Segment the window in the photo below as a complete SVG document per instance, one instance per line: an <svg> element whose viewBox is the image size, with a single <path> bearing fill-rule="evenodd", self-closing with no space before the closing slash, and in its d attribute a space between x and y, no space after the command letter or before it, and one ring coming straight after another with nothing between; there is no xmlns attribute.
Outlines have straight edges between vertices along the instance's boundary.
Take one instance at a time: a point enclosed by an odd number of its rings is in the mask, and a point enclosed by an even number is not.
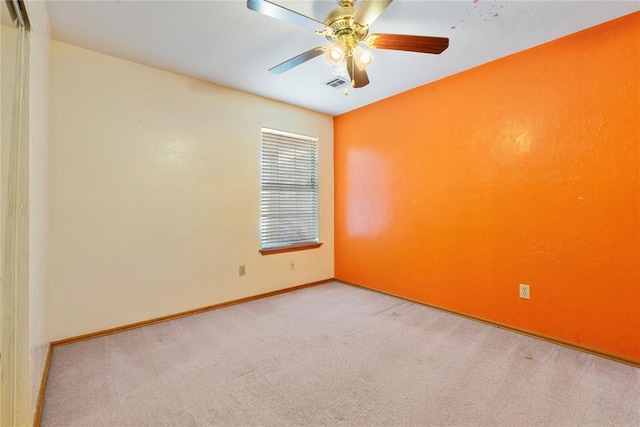
<svg viewBox="0 0 640 427"><path fill-rule="evenodd" d="M261 171L261 253L266 254L317 247L321 246L318 235L318 138L294 134L270 129L262 128Z"/></svg>

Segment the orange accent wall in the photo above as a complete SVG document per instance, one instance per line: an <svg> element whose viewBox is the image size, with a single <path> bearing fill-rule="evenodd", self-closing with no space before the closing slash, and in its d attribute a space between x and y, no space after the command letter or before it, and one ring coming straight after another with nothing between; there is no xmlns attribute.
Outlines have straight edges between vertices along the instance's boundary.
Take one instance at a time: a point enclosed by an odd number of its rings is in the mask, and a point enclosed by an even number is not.
<svg viewBox="0 0 640 427"><path fill-rule="evenodd" d="M335 152L335 267L338 279L418 300L640 361L640 58L640 13L636 13L432 83L334 118ZM531 285L531 300L518 298L518 283Z"/></svg>

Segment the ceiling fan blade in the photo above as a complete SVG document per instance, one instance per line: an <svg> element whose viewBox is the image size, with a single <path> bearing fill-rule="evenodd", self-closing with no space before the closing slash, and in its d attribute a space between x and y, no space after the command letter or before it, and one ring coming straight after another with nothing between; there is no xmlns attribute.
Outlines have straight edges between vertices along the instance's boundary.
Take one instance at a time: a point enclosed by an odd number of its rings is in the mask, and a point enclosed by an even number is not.
<svg viewBox="0 0 640 427"><path fill-rule="evenodd" d="M320 55L324 53L326 48L321 46L320 47L316 47L294 57L280 64L269 69L269 72L275 74L280 74L303 63Z"/></svg>
<svg viewBox="0 0 640 427"><path fill-rule="evenodd" d="M250 9L265 15L306 28L318 32L325 30L325 24L321 22L286 8L265 0L247 0L247 7Z"/></svg>
<svg viewBox="0 0 640 427"><path fill-rule="evenodd" d="M364 26L372 24L393 0L361 0L358 5L353 17L354 22Z"/></svg>
<svg viewBox="0 0 640 427"><path fill-rule="evenodd" d="M369 84L368 76L365 70L360 68L357 64L353 55L352 55L347 58L347 70L351 80L352 87L356 88L360 88L365 86Z"/></svg>
<svg viewBox="0 0 640 427"><path fill-rule="evenodd" d="M423 53L440 54L449 46L449 39L441 37L420 36L410 35L380 34L370 34L365 40L366 44L373 48L395 50L418 52Z"/></svg>

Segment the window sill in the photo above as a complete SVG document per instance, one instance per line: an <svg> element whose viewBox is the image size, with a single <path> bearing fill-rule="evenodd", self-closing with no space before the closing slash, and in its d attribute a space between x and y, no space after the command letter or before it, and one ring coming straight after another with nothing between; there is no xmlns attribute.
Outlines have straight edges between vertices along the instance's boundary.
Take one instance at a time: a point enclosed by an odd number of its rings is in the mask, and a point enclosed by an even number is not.
<svg viewBox="0 0 640 427"><path fill-rule="evenodd" d="M277 247L265 249L261 249L259 252L263 255L270 255L280 253L298 251L319 248L323 243L303 243L301 244L291 245L287 246Z"/></svg>

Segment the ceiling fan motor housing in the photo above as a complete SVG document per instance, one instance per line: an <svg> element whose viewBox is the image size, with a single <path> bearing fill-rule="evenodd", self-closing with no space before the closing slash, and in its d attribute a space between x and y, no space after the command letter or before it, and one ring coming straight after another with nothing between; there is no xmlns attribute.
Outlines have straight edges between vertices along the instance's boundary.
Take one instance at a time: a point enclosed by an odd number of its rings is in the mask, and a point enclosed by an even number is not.
<svg viewBox="0 0 640 427"><path fill-rule="evenodd" d="M353 21L352 17L356 10L353 6L351 1L341 1L339 7L331 11L324 20L325 25L330 29L330 33L325 35L328 41L332 42L340 41L352 49L368 35L368 26L363 26L358 24Z"/></svg>

